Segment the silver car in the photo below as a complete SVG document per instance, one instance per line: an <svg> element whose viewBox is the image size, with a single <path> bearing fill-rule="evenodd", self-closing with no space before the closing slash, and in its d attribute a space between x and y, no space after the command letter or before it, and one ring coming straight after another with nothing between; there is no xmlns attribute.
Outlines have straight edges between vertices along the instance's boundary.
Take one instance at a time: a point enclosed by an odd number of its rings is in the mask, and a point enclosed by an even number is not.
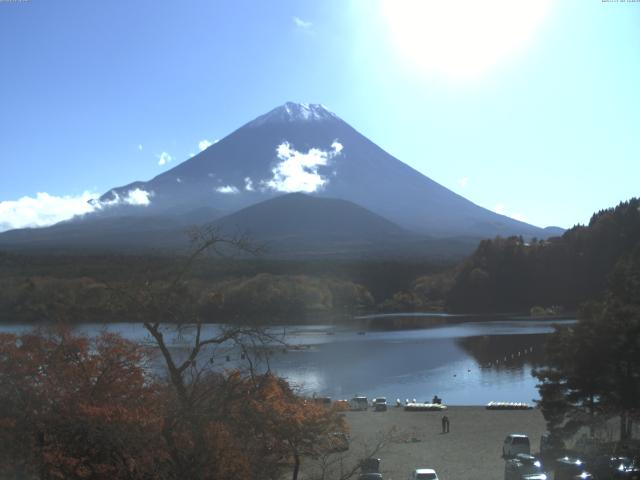
<svg viewBox="0 0 640 480"><path fill-rule="evenodd" d="M438 480L437 474L435 470L426 468L419 468L415 469L409 477L409 480Z"/></svg>
<svg viewBox="0 0 640 480"><path fill-rule="evenodd" d="M505 458L512 458L521 453L529 455L530 453L530 442L528 436L524 434L510 434L505 438L502 449L502 456Z"/></svg>

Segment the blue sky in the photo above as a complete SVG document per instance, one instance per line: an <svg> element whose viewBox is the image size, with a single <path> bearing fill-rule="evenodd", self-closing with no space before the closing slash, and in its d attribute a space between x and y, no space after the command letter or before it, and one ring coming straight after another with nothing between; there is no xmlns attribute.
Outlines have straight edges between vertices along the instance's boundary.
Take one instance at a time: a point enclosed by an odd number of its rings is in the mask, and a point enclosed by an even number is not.
<svg viewBox="0 0 640 480"><path fill-rule="evenodd" d="M0 3L0 225L16 223L15 214L39 216L37 209L55 209L134 180L147 180L187 159L204 139L213 142L255 117L288 100L323 104L393 155L438 182L482 206L541 226L585 223L593 212L640 194L640 3L591 0L520 2L516 11L501 0L485 0L483 11L475 11L471 3L438 1L419 8L410 1L365 0L283 1L134 1L31 0ZM17 210L18 201L29 208Z"/></svg>

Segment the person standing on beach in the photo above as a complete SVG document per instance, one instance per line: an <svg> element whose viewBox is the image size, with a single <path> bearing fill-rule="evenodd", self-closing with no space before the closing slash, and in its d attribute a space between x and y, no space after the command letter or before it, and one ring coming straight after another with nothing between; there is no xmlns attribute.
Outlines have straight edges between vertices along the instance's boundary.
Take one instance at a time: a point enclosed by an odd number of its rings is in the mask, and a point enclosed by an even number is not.
<svg viewBox="0 0 640 480"><path fill-rule="evenodd" d="M445 414L445 416L443 416L441 421L442 425L442 433L449 433L450 423L448 418Z"/></svg>

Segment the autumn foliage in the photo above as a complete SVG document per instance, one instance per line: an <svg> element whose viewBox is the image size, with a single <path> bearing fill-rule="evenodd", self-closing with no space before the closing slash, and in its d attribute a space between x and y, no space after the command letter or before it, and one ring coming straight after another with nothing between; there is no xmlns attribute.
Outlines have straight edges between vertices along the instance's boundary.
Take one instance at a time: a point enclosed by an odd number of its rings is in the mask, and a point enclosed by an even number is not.
<svg viewBox="0 0 640 480"><path fill-rule="evenodd" d="M156 460L149 457L159 427L158 388L146 380L143 367L144 353L139 347L114 335L104 334L93 340L73 336L64 331L46 334L0 335L0 471L2 477L79 478L140 478L135 473L145 469Z"/></svg>
<svg viewBox="0 0 640 480"><path fill-rule="evenodd" d="M270 374L243 375L236 371L200 373L188 386L187 402L176 394L171 382L152 376L147 368L148 353L137 344L107 333L92 339L72 335L69 331L60 330L55 332L0 335L0 478L93 479L160 479L199 478L203 479L280 478L285 471L297 471L301 456L314 456L332 432L344 430L341 417L334 411L306 401L295 394L284 380Z"/></svg>

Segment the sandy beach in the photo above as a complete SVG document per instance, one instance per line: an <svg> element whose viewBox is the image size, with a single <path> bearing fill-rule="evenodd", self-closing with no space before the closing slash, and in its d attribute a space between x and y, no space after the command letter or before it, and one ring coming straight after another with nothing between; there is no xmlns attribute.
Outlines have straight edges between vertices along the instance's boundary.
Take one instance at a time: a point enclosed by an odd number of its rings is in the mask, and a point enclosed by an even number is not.
<svg viewBox="0 0 640 480"><path fill-rule="evenodd" d="M501 457L502 442L508 433L524 433L530 436L532 452L538 452L540 436L545 430L545 423L540 410L489 411L479 406L449 408L445 413L450 418L450 433L442 434L441 421L443 413L437 412L406 412L401 408L390 407L387 412L375 412L371 410L360 412L346 412L346 418L351 430L351 448L345 454L343 465L353 465L361 455L365 444L370 448L379 438L393 430L392 439L384 445L376 456L381 459L381 471L385 480L406 480L414 468L434 468L441 480L455 480L502 479L504 475L504 461ZM303 469L306 478L312 478L312 469L317 468L309 462Z"/></svg>

